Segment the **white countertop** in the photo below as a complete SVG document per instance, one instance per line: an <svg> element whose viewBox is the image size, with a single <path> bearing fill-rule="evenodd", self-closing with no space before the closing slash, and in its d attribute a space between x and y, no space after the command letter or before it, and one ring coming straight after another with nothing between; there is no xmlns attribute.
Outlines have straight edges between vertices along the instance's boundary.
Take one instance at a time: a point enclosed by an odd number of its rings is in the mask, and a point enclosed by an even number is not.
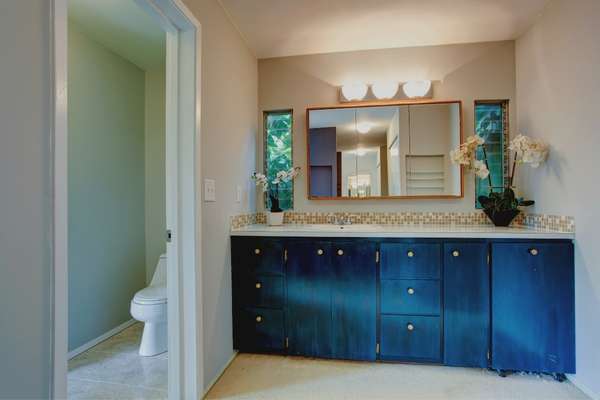
<svg viewBox="0 0 600 400"><path fill-rule="evenodd" d="M316 224L287 224L280 226L269 226L261 224L257 224L231 230L231 236L261 236L284 237L344 237L379 238L469 238L473 239L482 238L509 239L575 239L575 233L536 229L527 227L497 227L489 225L385 225L360 224L350 225Z"/></svg>

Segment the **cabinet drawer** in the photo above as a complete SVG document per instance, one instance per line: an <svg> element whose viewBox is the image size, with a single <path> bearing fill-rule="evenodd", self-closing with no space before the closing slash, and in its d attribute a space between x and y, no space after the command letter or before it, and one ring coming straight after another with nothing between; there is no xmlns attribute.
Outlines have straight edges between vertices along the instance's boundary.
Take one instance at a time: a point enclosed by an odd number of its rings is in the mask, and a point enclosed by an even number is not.
<svg viewBox="0 0 600 400"><path fill-rule="evenodd" d="M259 352L264 351L279 351L284 349L284 314L282 310L259 308L245 308L240 311L240 328L238 335L239 350L246 351L255 351Z"/></svg>
<svg viewBox="0 0 600 400"><path fill-rule="evenodd" d="M440 263L441 248L439 243L381 243L381 279L439 279L440 275Z"/></svg>
<svg viewBox="0 0 600 400"><path fill-rule="evenodd" d="M382 359L399 360L415 360L440 361L441 355L441 325L439 317L425 316L409 316L381 315L381 342L380 355Z"/></svg>
<svg viewBox="0 0 600 400"><path fill-rule="evenodd" d="M440 315L440 282L436 280L381 280L381 313L386 314L408 314L431 315Z"/></svg>
<svg viewBox="0 0 600 400"><path fill-rule="evenodd" d="M279 275L283 274L284 256L284 248L283 241L275 239L253 238L232 238L232 253L233 265L237 273L271 274L275 274Z"/></svg>
<svg viewBox="0 0 600 400"><path fill-rule="evenodd" d="M284 304L284 288L283 277L278 276L258 275L251 275L247 277L242 277L239 285L241 292L241 297L240 301L242 306L277 308L282 308Z"/></svg>

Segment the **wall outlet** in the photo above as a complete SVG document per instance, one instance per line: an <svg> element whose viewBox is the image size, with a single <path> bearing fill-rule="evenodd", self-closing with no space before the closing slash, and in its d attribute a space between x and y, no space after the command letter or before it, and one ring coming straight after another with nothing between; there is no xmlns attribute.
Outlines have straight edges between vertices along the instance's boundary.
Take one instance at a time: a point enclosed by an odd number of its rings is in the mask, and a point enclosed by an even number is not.
<svg viewBox="0 0 600 400"><path fill-rule="evenodd" d="M214 179L205 179L204 182L204 201L207 202L215 202L216 200L216 183Z"/></svg>
<svg viewBox="0 0 600 400"><path fill-rule="evenodd" d="M236 195L235 199L236 203L240 203L242 202L243 194L243 190L242 186L238 185L236 187Z"/></svg>

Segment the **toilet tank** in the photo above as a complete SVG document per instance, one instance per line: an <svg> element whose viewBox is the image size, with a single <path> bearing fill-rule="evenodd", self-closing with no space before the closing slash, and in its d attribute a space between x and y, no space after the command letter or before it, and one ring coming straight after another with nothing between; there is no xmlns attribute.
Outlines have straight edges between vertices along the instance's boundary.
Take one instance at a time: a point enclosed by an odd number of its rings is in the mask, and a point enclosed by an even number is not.
<svg viewBox="0 0 600 400"><path fill-rule="evenodd" d="M151 281L150 286L166 285L167 281L167 259L166 254L162 254L159 258L153 277Z"/></svg>

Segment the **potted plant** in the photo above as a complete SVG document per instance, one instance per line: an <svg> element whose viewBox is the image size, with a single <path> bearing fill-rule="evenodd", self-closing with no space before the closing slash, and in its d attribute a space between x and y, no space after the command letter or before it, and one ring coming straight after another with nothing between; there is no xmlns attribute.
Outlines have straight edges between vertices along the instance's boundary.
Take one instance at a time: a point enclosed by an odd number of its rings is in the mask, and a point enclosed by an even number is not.
<svg viewBox="0 0 600 400"><path fill-rule="evenodd" d="M261 186L264 193L266 193L270 201L270 211L267 212L267 224L272 226L277 225L282 225L283 223L284 212L280 207L279 198L280 200L279 184L292 181L300 172L300 167L293 167L288 170L279 171L274 179L270 182L265 174L254 172L250 178L255 181L257 186Z"/></svg>
<svg viewBox="0 0 600 400"><path fill-rule="evenodd" d="M474 171L479 179L488 179L490 191L489 196L479 196L478 200L482 206L485 214L497 226L508 226L519 215L521 206L530 206L534 204L534 200L526 200L516 196L513 185L517 164L527 164L536 169L548 156L548 145L542 141L522 135L518 135L510 142L509 149L514 155L510 177L501 191L494 192L487 157L487 153L484 139L478 136L470 136L466 142L450 152L450 156L453 163L462 165L469 169ZM478 148L482 148L483 160L478 160L475 155Z"/></svg>

